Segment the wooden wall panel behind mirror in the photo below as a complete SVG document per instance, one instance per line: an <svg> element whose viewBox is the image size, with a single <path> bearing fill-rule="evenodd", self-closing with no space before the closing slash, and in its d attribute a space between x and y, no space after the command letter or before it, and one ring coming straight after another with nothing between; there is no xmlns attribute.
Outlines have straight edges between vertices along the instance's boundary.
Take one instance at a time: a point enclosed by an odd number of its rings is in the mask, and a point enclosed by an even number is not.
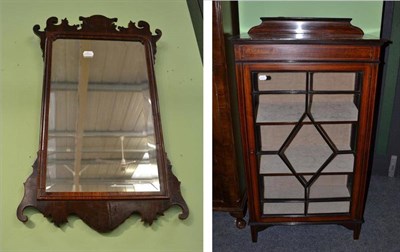
<svg viewBox="0 0 400 252"><path fill-rule="evenodd" d="M160 29L153 35L148 24L142 20L137 24L130 22L127 28L115 26L116 19L110 19L99 15L86 18L80 17L81 25L69 25L65 18L59 25L56 17L49 18L43 33L37 24L33 29L40 38L45 64L40 148L33 172L25 184L25 195L17 211L17 217L25 223L28 218L22 213L26 207L33 206L58 225L66 222L69 214L76 214L90 226L100 232L107 232L115 228L133 213L139 213L144 221L150 224L164 211L174 204L182 208L181 220L188 217L188 208L180 192L180 183L172 173L171 166L164 149L155 78L153 69L156 49L156 42L161 36Z"/></svg>

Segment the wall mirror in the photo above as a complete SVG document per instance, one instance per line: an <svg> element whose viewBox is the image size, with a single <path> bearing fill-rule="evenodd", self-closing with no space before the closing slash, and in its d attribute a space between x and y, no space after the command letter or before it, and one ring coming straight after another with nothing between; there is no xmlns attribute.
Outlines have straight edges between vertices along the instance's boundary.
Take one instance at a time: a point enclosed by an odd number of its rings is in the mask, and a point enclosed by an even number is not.
<svg viewBox="0 0 400 252"><path fill-rule="evenodd" d="M164 149L154 70L156 43L161 38L161 31L157 29L152 35L149 24L143 21L136 23L130 22L127 27L116 26L116 18L111 19L98 15L85 18L80 16L81 25L70 25L65 18L58 25L58 19L54 17L48 18L46 28L41 32L39 25L34 25L34 33L40 37L45 65L43 90L40 146L38 157L33 166L33 172L25 184L25 195L17 210L18 219L25 222L29 219L22 213L26 207L35 207L58 226L66 222L69 215L77 215L86 223L99 232L107 232L113 230L134 213L140 214L144 222L150 224L169 207L176 205L181 207L180 219L187 218L189 211L180 191L180 183L172 173L171 166Z"/></svg>

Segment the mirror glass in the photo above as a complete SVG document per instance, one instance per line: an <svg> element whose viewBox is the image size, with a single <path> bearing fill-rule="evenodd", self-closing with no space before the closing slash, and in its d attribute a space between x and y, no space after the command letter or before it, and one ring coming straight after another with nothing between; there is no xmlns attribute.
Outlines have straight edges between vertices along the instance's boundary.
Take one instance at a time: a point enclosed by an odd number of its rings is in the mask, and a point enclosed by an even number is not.
<svg viewBox="0 0 400 252"><path fill-rule="evenodd" d="M145 48L142 43L135 41L122 41L71 39L57 39L52 44L51 78L48 126L46 177L46 192L160 192L160 187L155 138Z"/></svg>

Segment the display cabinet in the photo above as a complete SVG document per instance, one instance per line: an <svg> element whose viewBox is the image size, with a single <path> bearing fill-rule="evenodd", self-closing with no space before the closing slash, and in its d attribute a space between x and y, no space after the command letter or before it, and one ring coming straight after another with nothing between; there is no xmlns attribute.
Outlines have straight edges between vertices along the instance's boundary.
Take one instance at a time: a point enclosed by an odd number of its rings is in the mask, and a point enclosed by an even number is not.
<svg viewBox="0 0 400 252"><path fill-rule="evenodd" d="M320 18L262 18L261 24L249 30L248 35L233 38L243 151L245 160L251 232L253 241L257 241L258 232L273 225L314 224L340 224L354 231L354 239L358 239L362 222L368 181L369 160L373 127L375 99L380 50L384 41L365 36L362 30L350 24L351 19Z"/></svg>

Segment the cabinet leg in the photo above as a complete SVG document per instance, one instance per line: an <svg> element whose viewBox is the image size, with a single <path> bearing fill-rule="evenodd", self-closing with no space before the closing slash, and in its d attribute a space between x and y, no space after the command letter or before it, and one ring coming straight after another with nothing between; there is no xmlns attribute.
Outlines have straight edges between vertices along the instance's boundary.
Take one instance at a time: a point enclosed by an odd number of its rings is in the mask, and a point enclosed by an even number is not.
<svg viewBox="0 0 400 252"><path fill-rule="evenodd" d="M246 224L246 221L242 218L236 218L235 224L236 222L236 226L238 229L242 229L245 228Z"/></svg>
<svg viewBox="0 0 400 252"><path fill-rule="evenodd" d="M353 234L353 238L354 240L358 240L360 235L361 229L361 224L356 224L354 225Z"/></svg>
<svg viewBox="0 0 400 252"><path fill-rule="evenodd" d="M230 212L230 215L235 218L235 222L236 226L238 229L242 229L245 228L246 224L247 224L245 220L244 219L246 212L245 210L242 211Z"/></svg>
<svg viewBox="0 0 400 252"><path fill-rule="evenodd" d="M357 224L353 223L349 223L347 224L340 224L343 226L353 231L353 238L354 240L358 240L360 235L361 229L362 224L361 223Z"/></svg>
<svg viewBox="0 0 400 252"><path fill-rule="evenodd" d="M252 240L253 242L257 242L258 236L258 228L254 226L249 227L251 228L251 232Z"/></svg>

